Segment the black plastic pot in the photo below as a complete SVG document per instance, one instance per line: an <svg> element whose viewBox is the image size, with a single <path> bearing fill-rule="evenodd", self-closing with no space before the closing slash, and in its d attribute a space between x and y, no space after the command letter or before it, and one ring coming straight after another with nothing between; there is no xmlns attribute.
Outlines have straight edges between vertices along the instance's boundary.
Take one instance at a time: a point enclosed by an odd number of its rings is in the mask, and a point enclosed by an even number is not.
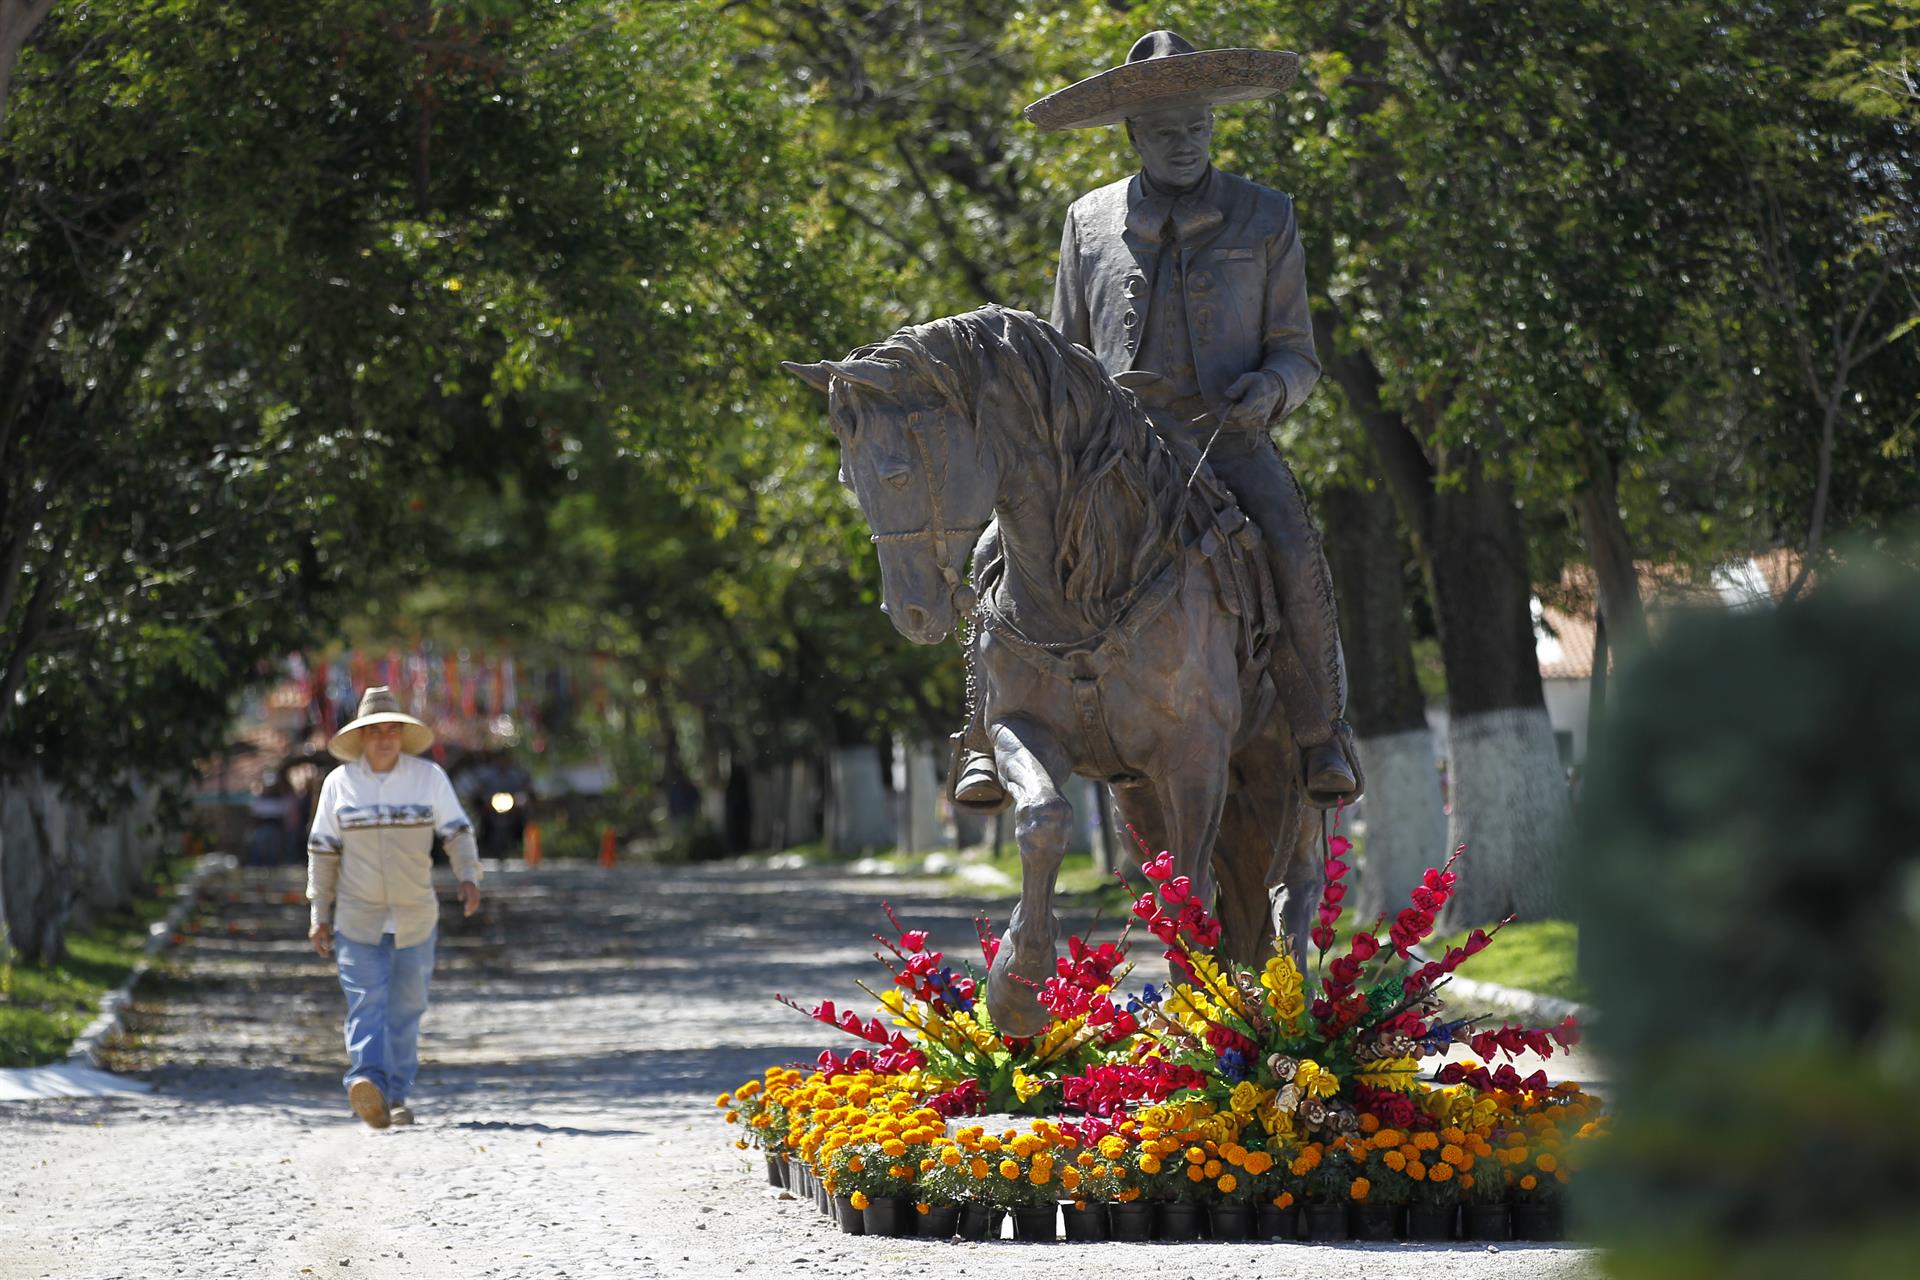
<svg viewBox="0 0 1920 1280"><path fill-rule="evenodd" d="M1052 1203L1039 1206L1016 1206L1012 1210L1014 1228L1012 1237L1017 1241L1032 1243L1052 1243L1058 1241L1058 1206Z"/></svg>
<svg viewBox="0 0 1920 1280"><path fill-rule="evenodd" d="M780 1162L772 1154L765 1157L768 1185L775 1187L780 1187L784 1185L781 1174Z"/></svg>
<svg viewBox="0 0 1920 1280"><path fill-rule="evenodd" d="M871 1198L863 1213L865 1233L869 1235L899 1237L914 1235L912 1218L916 1216L913 1204L902 1196L877 1196Z"/></svg>
<svg viewBox="0 0 1920 1280"><path fill-rule="evenodd" d="M1563 1234L1554 1205L1543 1201L1522 1201L1511 1204L1511 1227L1513 1240L1552 1241L1561 1239Z"/></svg>
<svg viewBox="0 0 1920 1280"><path fill-rule="evenodd" d="M1306 1240L1320 1242L1344 1241L1350 1238L1347 1209L1344 1203L1315 1203L1305 1206Z"/></svg>
<svg viewBox="0 0 1920 1280"><path fill-rule="evenodd" d="M959 1206L932 1206L924 1213L915 1212L914 1234L920 1237L947 1239L958 1233Z"/></svg>
<svg viewBox="0 0 1920 1280"><path fill-rule="evenodd" d="M958 1221L957 1232L963 1239L974 1240L999 1239L1005 1216L1003 1209L975 1202L970 1202L962 1207Z"/></svg>
<svg viewBox="0 0 1920 1280"><path fill-rule="evenodd" d="M1070 1204L1062 1205L1062 1217L1064 1228L1064 1238L1070 1242L1088 1242L1103 1241L1108 1238L1108 1221L1107 1206L1099 1203L1092 1203L1083 1208Z"/></svg>
<svg viewBox="0 0 1920 1280"><path fill-rule="evenodd" d="M1407 1220L1407 1239L1415 1241L1444 1241L1454 1239L1458 1206L1429 1204L1416 1202L1409 1206Z"/></svg>
<svg viewBox="0 0 1920 1280"><path fill-rule="evenodd" d="M865 1235L865 1229L863 1212L853 1206L850 1196L836 1196L834 1200L836 1221L844 1233L852 1235Z"/></svg>
<svg viewBox="0 0 1920 1280"><path fill-rule="evenodd" d="M1187 1201L1164 1201L1156 1205L1155 1239L1171 1241L1194 1241L1200 1239L1201 1207L1198 1203Z"/></svg>
<svg viewBox="0 0 1920 1280"><path fill-rule="evenodd" d="M831 1217L834 1212L833 1200L822 1183L816 1176L813 1180L813 1198L816 1206L822 1214Z"/></svg>
<svg viewBox="0 0 1920 1280"><path fill-rule="evenodd" d="M1395 1206L1383 1203L1357 1202L1349 1208L1349 1227L1353 1239L1364 1241L1387 1241L1395 1239L1398 1214Z"/></svg>
<svg viewBox="0 0 1920 1280"><path fill-rule="evenodd" d="M1290 1205L1285 1208L1280 1208L1267 1201L1256 1206L1254 1232L1256 1238L1294 1240L1299 1238L1300 1220L1298 1205Z"/></svg>
<svg viewBox="0 0 1920 1280"><path fill-rule="evenodd" d="M786 1157L780 1157L778 1164L778 1183L784 1190L793 1191L796 1184L794 1168L794 1163Z"/></svg>
<svg viewBox="0 0 1920 1280"><path fill-rule="evenodd" d="M1253 1238L1254 1218L1254 1207L1249 1203L1216 1203L1208 1206L1208 1217L1211 1239L1225 1241L1244 1241Z"/></svg>
<svg viewBox="0 0 1920 1280"><path fill-rule="evenodd" d="M1115 1241L1144 1242L1152 1240L1155 1217L1155 1204L1145 1201L1122 1202L1107 1205L1107 1219L1110 1238Z"/></svg>
<svg viewBox="0 0 1920 1280"><path fill-rule="evenodd" d="M1512 1238L1510 1207L1504 1203L1492 1204L1469 1203L1463 1206L1463 1239L1504 1241Z"/></svg>

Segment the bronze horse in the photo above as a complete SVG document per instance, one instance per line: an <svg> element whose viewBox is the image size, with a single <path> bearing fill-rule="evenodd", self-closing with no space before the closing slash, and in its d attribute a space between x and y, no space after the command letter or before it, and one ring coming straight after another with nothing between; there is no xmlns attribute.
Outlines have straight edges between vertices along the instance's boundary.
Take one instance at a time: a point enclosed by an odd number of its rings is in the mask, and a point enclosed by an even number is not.
<svg viewBox="0 0 1920 1280"><path fill-rule="evenodd" d="M1171 849L1201 902L1212 904L1223 925L1221 949L1250 961L1275 938L1273 890L1285 887L1285 934L1300 959L1324 870L1309 835L1297 753L1264 672L1275 612L1257 533L1208 476L1194 447L1160 439L1137 400L1090 355L1032 314L991 306L902 330L844 360L782 366L828 395L829 420L842 448L842 471L870 523L881 564L885 607L895 627L913 643L938 644L966 615L986 734L1013 802L1023 874L1021 896L988 978L988 1006L997 1027L1011 1036L1035 1035L1048 1020L1034 993L1054 971L1058 929L1052 900L1073 817L1060 788L1072 772L1110 783L1121 814L1154 849ZM975 591L966 569L979 539Z"/></svg>

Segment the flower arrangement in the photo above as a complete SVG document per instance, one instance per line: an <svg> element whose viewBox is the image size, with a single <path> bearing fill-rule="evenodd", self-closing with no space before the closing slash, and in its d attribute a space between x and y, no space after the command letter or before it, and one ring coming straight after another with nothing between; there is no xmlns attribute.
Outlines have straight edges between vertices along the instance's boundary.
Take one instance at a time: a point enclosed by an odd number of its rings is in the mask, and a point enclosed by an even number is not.
<svg viewBox="0 0 1920 1280"><path fill-rule="evenodd" d="M798 1158L835 1194L910 1196L925 1211L973 1203L1002 1207L1154 1201L1227 1205L1432 1206L1550 1201L1564 1192L1585 1148L1606 1131L1596 1103L1572 1084L1552 1085L1541 1070L1522 1077L1512 1060L1523 1053L1546 1057L1579 1041L1572 1019L1548 1029L1447 1018L1440 993L1450 973L1497 936L1499 925L1430 961L1417 953L1455 887L1455 858L1425 874L1403 909L1339 939L1349 842L1331 837L1309 965L1282 949L1251 966L1214 955L1221 927L1165 853L1146 861L1128 923L1111 943L1073 937L1037 996L1053 1021L1031 1040L1001 1035L979 997L983 972L950 960L886 907L890 933L875 936L891 980L866 1018L826 1001L797 1010L863 1042L847 1055L824 1051L811 1071L780 1067L718 1099L749 1145ZM1134 928L1159 941L1172 978L1125 994ZM1421 1060L1459 1043L1478 1056L1423 1075ZM994 1113L1030 1116L1025 1127L989 1129L966 1118ZM984 922L976 922L982 961L990 968L998 942Z"/></svg>

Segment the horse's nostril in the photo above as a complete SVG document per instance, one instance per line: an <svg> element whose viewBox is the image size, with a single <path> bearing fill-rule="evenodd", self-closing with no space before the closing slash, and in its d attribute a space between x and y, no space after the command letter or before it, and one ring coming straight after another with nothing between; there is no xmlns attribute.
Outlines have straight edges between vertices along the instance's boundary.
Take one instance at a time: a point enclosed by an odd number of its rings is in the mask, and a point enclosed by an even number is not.
<svg viewBox="0 0 1920 1280"><path fill-rule="evenodd" d="M908 605L904 607L905 623L908 628L915 631L924 631L930 619L930 615L927 610L918 606Z"/></svg>

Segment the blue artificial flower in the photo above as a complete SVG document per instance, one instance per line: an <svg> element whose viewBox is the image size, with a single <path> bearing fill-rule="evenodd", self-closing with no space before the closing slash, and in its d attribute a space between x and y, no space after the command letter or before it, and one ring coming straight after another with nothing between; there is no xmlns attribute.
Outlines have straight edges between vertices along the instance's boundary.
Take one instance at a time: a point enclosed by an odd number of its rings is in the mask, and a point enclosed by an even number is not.
<svg viewBox="0 0 1920 1280"><path fill-rule="evenodd" d="M1462 1031L1471 1025L1473 1019L1465 1018L1451 1022L1436 1024L1430 1027L1426 1035L1418 1041L1422 1051L1422 1056L1442 1051L1461 1037Z"/></svg>
<svg viewBox="0 0 1920 1280"><path fill-rule="evenodd" d="M1227 1049L1219 1057L1220 1073L1223 1079L1236 1083L1246 1080L1250 1076L1249 1064L1244 1054L1236 1049Z"/></svg>

